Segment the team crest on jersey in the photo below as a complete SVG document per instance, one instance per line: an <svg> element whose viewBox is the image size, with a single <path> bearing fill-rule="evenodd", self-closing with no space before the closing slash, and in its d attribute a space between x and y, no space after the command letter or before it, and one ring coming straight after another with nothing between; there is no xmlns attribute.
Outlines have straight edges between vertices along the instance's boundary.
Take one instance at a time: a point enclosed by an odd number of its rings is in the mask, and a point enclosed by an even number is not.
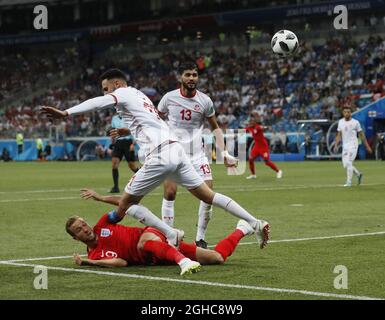
<svg viewBox="0 0 385 320"><path fill-rule="evenodd" d="M195 111L199 112L200 110L200 106L199 105L195 105L194 108Z"/></svg>
<svg viewBox="0 0 385 320"><path fill-rule="evenodd" d="M109 237L111 235L111 231L109 229L103 228L102 227L100 236L103 237Z"/></svg>

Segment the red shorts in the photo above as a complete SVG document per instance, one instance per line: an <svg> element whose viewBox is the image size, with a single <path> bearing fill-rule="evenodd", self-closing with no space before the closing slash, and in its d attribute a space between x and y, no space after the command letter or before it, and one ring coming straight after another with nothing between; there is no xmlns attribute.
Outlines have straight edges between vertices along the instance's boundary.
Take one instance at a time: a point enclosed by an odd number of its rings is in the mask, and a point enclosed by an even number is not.
<svg viewBox="0 0 385 320"><path fill-rule="evenodd" d="M163 242L167 242L166 236L159 230L155 228L151 227L145 227L143 231L143 235L145 233L152 233L159 237L162 241Z"/></svg>
<svg viewBox="0 0 385 320"><path fill-rule="evenodd" d="M197 259L196 254L196 245L194 244L190 244L186 243L183 241L181 241L178 251L179 251L186 257L192 259L190 260L195 260ZM152 233L158 236L161 240L163 242L167 243L167 239L165 235L160 231L159 230L152 227L148 227L144 228L143 234L147 232ZM149 264L172 264L172 263L168 261L164 261L157 259L153 256ZM148 258L147 261L149 261Z"/></svg>
<svg viewBox="0 0 385 320"><path fill-rule="evenodd" d="M268 161L270 158L269 150L266 148L261 148L257 146L254 146L251 151L250 153L250 157L253 159L257 158L258 157L262 157L264 161Z"/></svg>

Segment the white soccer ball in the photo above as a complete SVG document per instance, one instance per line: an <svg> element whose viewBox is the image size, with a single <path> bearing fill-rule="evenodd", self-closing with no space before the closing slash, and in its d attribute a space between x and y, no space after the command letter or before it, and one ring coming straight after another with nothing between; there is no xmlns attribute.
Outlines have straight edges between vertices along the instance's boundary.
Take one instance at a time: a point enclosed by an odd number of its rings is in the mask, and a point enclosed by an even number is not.
<svg viewBox="0 0 385 320"><path fill-rule="evenodd" d="M297 36L292 32L288 30L280 30L274 35L271 41L271 47L274 53L283 56L291 55L295 53L297 50L299 45Z"/></svg>

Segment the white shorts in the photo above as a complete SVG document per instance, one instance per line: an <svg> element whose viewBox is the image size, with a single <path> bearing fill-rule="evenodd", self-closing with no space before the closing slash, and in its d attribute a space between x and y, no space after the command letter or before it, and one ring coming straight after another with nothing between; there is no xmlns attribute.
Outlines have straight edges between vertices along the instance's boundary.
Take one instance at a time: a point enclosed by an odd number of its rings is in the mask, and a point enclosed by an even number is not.
<svg viewBox="0 0 385 320"><path fill-rule="evenodd" d="M204 183L202 178L193 167L189 158L186 154L182 146L177 142L163 145L159 150L155 150L149 154L140 170L134 174L125 188L125 192L131 195L138 196L143 196L150 192L161 184L167 179L171 180L180 185L188 189L194 189Z"/></svg>
<svg viewBox="0 0 385 320"><path fill-rule="evenodd" d="M193 158L190 157L191 162L197 173L201 176L204 181L211 180L213 180L212 173L208 158L202 153L200 156L196 156Z"/></svg>
<svg viewBox="0 0 385 320"><path fill-rule="evenodd" d="M348 148L343 148L342 153L342 162L344 167L346 167L348 163L352 163L355 159L357 155L358 147L346 147Z"/></svg>

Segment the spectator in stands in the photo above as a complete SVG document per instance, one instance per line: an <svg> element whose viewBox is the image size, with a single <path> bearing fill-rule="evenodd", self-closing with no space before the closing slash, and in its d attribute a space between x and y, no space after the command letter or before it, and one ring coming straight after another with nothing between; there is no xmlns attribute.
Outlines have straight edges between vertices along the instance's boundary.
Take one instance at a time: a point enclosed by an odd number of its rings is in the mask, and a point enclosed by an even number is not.
<svg viewBox="0 0 385 320"><path fill-rule="evenodd" d="M23 152L24 144L24 138L22 133L20 132L19 131L16 135L16 142L18 149L18 154L21 154Z"/></svg>
<svg viewBox="0 0 385 320"><path fill-rule="evenodd" d="M324 133L321 137L319 141L318 140L319 154L322 155L326 155L328 154L327 145L326 134Z"/></svg>
<svg viewBox="0 0 385 320"><path fill-rule="evenodd" d="M49 141L48 141L45 147L44 148L44 155L45 159L51 160L50 159L50 157L52 152L52 148Z"/></svg>
<svg viewBox="0 0 385 320"><path fill-rule="evenodd" d="M44 160L43 145L43 140L41 138L37 138L35 141L36 145L37 155L37 159L41 161L42 160Z"/></svg>
<svg viewBox="0 0 385 320"><path fill-rule="evenodd" d="M106 147L101 144L96 144L95 149L95 153L97 157L99 160L103 160L108 157L111 157L112 153L112 146Z"/></svg>
<svg viewBox="0 0 385 320"><path fill-rule="evenodd" d="M282 143L280 137L277 132L273 129L270 136L270 146L272 153L278 153L281 149Z"/></svg>
<svg viewBox="0 0 385 320"><path fill-rule="evenodd" d="M1 160L5 162L11 161L13 159L10 156L10 154L7 148L5 146L2 151L2 152L0 160Z"/></svg>
<svg viewBox="0 0 385 320"><path fill-rule="evenodd" d="M217 113L222 119L222 128L238 125L256 110L266 126L280 122L285 125L287 120L294 122L299 119L320 118L321 114L327 118L334 120L338 118L340 108L348 102L353 104L361 93L373 95L376 99L384 95L384 69L385 61L383 55L385 44L382 38L371 37L357 44L349 39L331 39L320 45L303 44L300 49L301 53L293 59L277 59L269 50L253 50L246 54L231 48L225 53L214 49L210 54L196 53L188 54L196 60L200 59L204 72L201 77L201 90L213 97ZM98 94L100 89L95 83L98 74L112 64L123 69L131 75L131 82L133 86L149 90L154 100L176 86L175 66L186 54L169 52L156 59L145 59L137 55L128 61L125 46L121 45L118 50L111 50L100 54L99 60L86 68L79 68L79 74L74 76L67 84L57 88L53 83L49 91L28 101L6 108L0 116L0 137L5 138L14 137L17 131L23 131L25 136L30 137L36 133L40 136L48 136L49 132L58 133L60 138L67 136L92 135L103 135L111 120L111 114L107 111L86 115L58 123L36 121L34 109L42 105L56 105L64 109ZM47 74L65 73L73 67L78 59L76 52L70 51L55 53L46 52L42 55L35 57L24 54L4 56L0 57L0 79L6 79L0 88L1 95L5 97L15 95L13 89L36 85L38 78L50 84ZM59 69L54 65L57 57L61 57ZM34 61L41 61L45 67L38 68ZM285 109L285 117L276 111L281 108ZM199 46L210 45L201 38ZM228 33L226 39L240 35ZM113 51L113 61L107 57ZM24 67L21 61L27 61L28 66ZM11 74L8 70L18 70Z"/></svg>
<svg viewBox="0 0 385 320"><path fill-rule="evenodd" d="M305 151L305 155L310 155L311 153L311 136L307 133L306 132L304 141Z"/></svg>
<svg viewBox="0 0 385 320"><path fill-rule="evenodd" d="M281 148L279 153L285 153L287 148L287 136L284 130L280 130L280 133L279 131L278 136L281 142L280 148Z"/></svg>

